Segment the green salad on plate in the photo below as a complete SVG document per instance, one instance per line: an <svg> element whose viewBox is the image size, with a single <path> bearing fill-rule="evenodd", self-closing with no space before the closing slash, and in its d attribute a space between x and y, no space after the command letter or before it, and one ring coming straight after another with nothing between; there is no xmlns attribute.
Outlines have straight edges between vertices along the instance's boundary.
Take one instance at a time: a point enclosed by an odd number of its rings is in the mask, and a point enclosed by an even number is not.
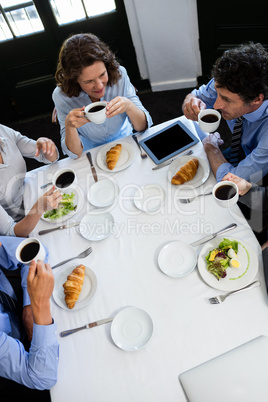
<svg viewBox="0 0 268 402"><path fill-rule="evenodd" d="M238 242L229 240L224 238L222 242L219 244L218 248L213 249L209 253L205 258L207 262L207 270L213 274L218 280L226 276L226 270L230 265L230 261L231 259L229 250L232 249L236 255L238 251Z"/></svg>
<svg viewBox="0 0 268 402"><path fill-rule="evenodd" d="M53 209L45 212L43 216L45 218L52 219L50 220L55 220L62 217L66 215L72 211L74 211L77 209L77 205L74 205L74 199L75 195L72 191L71 195L66 193L62 194L62 199L57 209Z"/></svg>

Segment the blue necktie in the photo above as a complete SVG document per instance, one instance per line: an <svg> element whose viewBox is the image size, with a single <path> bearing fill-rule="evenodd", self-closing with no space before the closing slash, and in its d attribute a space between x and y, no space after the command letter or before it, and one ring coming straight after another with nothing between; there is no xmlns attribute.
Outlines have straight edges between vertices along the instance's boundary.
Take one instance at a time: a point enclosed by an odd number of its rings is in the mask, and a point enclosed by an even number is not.
<svg viewBox="0 0 268 402"><path fill-rule="evenodd" d="M236 167L241 159L240 156L241 137L242 135L243 117L240 117L236 119L236 121L232 136L231 146L231 150L230 163L234 166Z"/></svg>

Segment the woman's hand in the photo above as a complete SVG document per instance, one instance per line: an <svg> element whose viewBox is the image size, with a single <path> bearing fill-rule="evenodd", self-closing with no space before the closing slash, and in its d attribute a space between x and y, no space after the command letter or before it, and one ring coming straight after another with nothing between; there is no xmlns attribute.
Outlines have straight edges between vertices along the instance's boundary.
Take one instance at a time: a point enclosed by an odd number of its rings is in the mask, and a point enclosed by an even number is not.
<svg viewBox="0 0 268 402"><path fill-rule="evenodd" d="M113 117L119 114L121 114L128 111L129 107L133 104L128 98L118 96L112 100L107 104L106 113L107 118Z"/></svg>
<svg viewBox="0 0 268 402"><path fill-rule="evenodd" d="M252 184L241 178L231 173L229 173L223 177L223 180L231 181L235 183L238 187L239 191L239 195L243 196L244 195L252 188Z"/></svg>
<svg viewBox="0 0 268 402"><path fill-rule="evenodd" d="M79 128L85 124L89 122L89 121L85 116L84 112L85 106L81 107L83 108L77 108L70 111L65 120L65 126L73 128Z"/></svg>
<svg viewBox="0 0 268 402"><path fill-rule="evenodd" d="M41 137L37 139L36 144L36 149L35 156L37 157L40 153L41 149L46 158L53 161L57 158L58 154L57 148L55 144L51 139L45 137Z"/></svg>
<svg viewBox="0 0 268 402"><path fill-rule="evenodd" d="M55 191L55 186L53 186L53 187L41 196L38 201L38 210L43 212L54 209L57 209L59 204L62 199L62 196L59 190Z"/></svg>

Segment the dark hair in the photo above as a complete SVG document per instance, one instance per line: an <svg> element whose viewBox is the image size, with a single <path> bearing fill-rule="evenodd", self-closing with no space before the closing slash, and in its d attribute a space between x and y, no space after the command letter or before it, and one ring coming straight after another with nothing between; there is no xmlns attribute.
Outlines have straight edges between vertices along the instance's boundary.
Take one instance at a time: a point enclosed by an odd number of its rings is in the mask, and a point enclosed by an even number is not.
<svg viewBox="0 0 268 402"><path fill-rule="evenodd" d="M255 99L258 95L263 94L266 100L268 97L268 54L260 43L255 44L250 42L224 52L223 56L218 59L212 69L212 76L217 84L218 87L223 87L227 89L231 92L239 95L245 103L249 103Z"/></svg>
<svg viewBox="0 0 268 402"><path fill-rule="evenodd" d="M81 75L83 68L93 65L96 61L101 61L104 63L108 73L108 86L117 83L121 76L119 68L119 64L116 60L114 55L106 44L100 40L96 35L86 33L88 34L80 34L74 35L64 41L59 54L59 58L55 77L58 85L66 95L70 97L74 96L77 97L81 91L81 88L77 81L78 77Z"/></svg>

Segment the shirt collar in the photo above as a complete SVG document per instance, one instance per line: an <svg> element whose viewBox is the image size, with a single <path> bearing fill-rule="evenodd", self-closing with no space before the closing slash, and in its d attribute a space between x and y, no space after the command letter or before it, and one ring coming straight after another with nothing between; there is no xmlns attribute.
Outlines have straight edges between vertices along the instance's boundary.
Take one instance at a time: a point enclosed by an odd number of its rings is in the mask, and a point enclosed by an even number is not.
<svg viewBox="0 0 268 402"><path fill-rule="evenodd" d="M253 112L245 114L243 117L250 122L254 122L258 120L262 117L267 117L268 115L268 100L265 100L259 108ZM265 115L265 116L262 115L266 114Z"/></svg>

